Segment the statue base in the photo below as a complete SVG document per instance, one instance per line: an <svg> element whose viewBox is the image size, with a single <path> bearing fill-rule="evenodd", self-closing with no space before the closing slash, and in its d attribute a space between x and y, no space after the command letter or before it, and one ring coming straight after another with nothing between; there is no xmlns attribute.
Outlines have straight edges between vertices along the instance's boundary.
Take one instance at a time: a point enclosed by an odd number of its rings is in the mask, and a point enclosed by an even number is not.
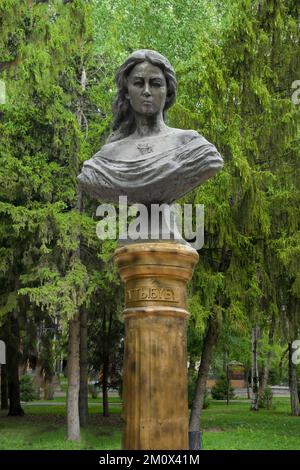
<svg viewBox="0 0 300 470"><path fill-rule="evenodd" d="M123 371L123 417L124 421L123 442L123 449L132 450L162 449L185 450L189 448L188 437L187 357L187 346L186 333L188 313L186 309L187 297L186 285L199 258L197 252L189 246L171 242L138 243L124 246L115 250L114 259L117 264L121 278L125 283L125 308L124 312L125 330L125 345Z"/></svg>

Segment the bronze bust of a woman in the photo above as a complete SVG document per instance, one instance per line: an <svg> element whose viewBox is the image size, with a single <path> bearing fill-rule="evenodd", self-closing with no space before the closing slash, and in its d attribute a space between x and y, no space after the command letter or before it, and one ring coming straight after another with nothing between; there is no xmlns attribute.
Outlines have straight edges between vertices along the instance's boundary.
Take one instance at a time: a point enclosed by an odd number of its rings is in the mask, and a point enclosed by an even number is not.
<svg viewBox="0 0 300 470"><path fill-rule="evenodd" d="M119 196L127 196L128 202L148 205L152 203L171 203L215 175L223 167L223 160L214 146L194 130L184 130L168 127L165 122L166 112L175 102L177 86L174 69L166 58L157 52L149 50L140 50L131 54L119 69L116 76L118 91L113 107L114 120L112 133L103 147L89 160L85 161L78 180L82 189L93 197L106 202L119 202Z"/></svg>

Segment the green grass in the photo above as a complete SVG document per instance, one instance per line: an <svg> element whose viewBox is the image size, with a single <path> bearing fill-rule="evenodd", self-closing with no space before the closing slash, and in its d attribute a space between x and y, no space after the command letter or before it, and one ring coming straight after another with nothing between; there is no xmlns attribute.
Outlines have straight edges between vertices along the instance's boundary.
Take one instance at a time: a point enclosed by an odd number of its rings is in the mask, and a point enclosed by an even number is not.
<svg viewBox="0 0 300 470"><path fill-rule="evenodd" d="M42 403L43 403L51 405L51 402L57 402L66 403L66 396L62 396L58 397L54 397L54 399L52 400L42 400L44 399L38 400L34 400L35 404L37 402L41 404ZM90 395L89 397L88 400L89 403L102 404L102 397L94 398L93 399ZM109 396L108 400L110 404L111 403L122 403L122 399L119 397L115 397Z"/></svg>
<svg viewBox="0 0 300 470"><path fill-rule="evenodd" d="M300 450L300 417L294 417L290 416L290 404L288 398L279 398L274 400L275 408L270 410L261 410L254 412L249 410L250 406L249 402L243 403L237 403L233 402L228 406L224 403L213 402L208 409L204 410L202 418L203 444L203 449L236 450L251 450L255 449L260 450Z"/></svg>
<svg viewBox="0 0 300 470"><path fill-rule="evenodd" d="M22 405L26 415L33 415L37 416L42 415L58 415L62 416L66 415L66 404L62 405L32 405L29 403ZM89 412L93 414L100 414L103 412L103 408L100 403L97 403L89 405ZM117 405L115 406L109 406L109 410L110 414L120 414L121 410L121 406Z"/></svg>
<svg viewBox="0 0 300 470"><path fill-rule="evenodd" d="M121 443L122 422L120 415L120 406L110 406L111 416L104 419L100 414L102 410L99 399L89 407L90 418L88 427L81 431L81 443L74 443L66 441L66 407L61 405L35 405L26 404L24 407L26 415L20 418L8 418L4 412L0 412L0 450L9 449L60 449L64 450L89 449L101 450L120 449ZM204 410L201 422L201 426L203 433L203 449L225 449L229 450L238 449L275 449L295 449L300 450L300 417L290 417L289 398L274 399L275 409L256 412L249 411L250 404L233 402L228 406L224 403L213 401L208 409Z"/></svg>
<svg viewBox="0 0 300 470"><path fill-rule="evenodd" d="M116 416L104 419L100 416L92 416L89 425L86 429L81 430L81 441L80 443L66 441L66 434L65 415L48 413L50 414L39 415L31 414L21 418L0 418L0 450L27 450L31 449L38 450L84 450L88 449L92 450L107 449L119 449L121 445L121 424L120 419L114 419Z"/></svg>

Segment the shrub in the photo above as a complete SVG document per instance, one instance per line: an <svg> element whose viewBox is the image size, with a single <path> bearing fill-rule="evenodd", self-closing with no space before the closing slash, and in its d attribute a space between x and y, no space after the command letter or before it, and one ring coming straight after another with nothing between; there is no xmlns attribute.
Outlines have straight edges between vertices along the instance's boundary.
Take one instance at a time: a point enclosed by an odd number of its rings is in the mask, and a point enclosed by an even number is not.
<svg viewBox="0 0 300 470"><path fill-rule="evenodd" d="M271 387L267 386L262 393L260 391L259 395L259 399L258 404L259 408L270 409L271 409L272 405L273 393Z"/></svg>
<svg viewBox="0 0 300 470"><path fill-rule="evenodd" d="M24 402L32 401L38 398L37 397L37 396L32 376L28 374L24 374L20 379L20 397L21 401L26 401Z"/></svg>
<svg viewBox="0 0 300 470"><path fill-rule="evenodd" d="M222 374L218 380L217 380L215 385L212 387L211 391L211 395L213 399L219 400L223 400L227 399L227 393L230 400L234 398L234 390L227 378L225 374Z"/></svg>

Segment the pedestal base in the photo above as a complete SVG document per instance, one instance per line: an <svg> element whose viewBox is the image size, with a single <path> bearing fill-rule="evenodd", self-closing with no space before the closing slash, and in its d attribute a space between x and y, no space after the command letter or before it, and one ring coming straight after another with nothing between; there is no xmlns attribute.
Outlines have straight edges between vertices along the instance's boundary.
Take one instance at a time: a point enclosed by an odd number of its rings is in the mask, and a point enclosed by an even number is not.
<svg viewBox="0 0 300 470"><path fill-rule="evenodd" d="M144 244L133 244L117 249L114 256L122 279L125 283L126 307L124 312L125 328L125 348L123 374L123 416L124 420L123 449L188 449L188 417L186 324L188 313L186 309L186 283L191 278L194 267L198 260L198 253L190 247L170 242L157 242Z"/></svg>

